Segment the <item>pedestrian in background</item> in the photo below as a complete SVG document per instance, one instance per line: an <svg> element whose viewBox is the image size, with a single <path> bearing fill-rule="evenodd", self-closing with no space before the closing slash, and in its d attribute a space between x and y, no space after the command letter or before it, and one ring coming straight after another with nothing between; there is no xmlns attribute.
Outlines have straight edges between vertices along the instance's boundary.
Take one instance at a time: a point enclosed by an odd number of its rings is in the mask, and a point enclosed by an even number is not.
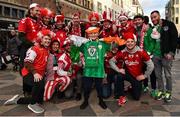
<svg viewBox="0 0 180 117"><path fill-rule="evenodd" d="M11 57L12 63L14 66L13 65L13 70L16 71L18 70L19 60L19 49L21 42L18 38L15 30L11 30L10 33L9 40L8 38L7 45L7 51L8 55L12 56Z"/></svg>

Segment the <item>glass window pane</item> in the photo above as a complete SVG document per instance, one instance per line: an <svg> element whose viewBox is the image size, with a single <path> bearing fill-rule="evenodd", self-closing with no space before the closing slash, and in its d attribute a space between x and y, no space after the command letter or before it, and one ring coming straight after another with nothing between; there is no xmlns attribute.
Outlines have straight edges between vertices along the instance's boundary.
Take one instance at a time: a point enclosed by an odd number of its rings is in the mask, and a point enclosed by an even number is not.
<svg viewBox="0 0 180 117"><path fill-rule="evenodd" d="M4 15L6 16L10 16L10 8L8 7L4 7Z"/></svg>
<svg viewBox="0 0 180 117"><path fill-rule="evenodd" d="M23 18L24 16L25 11L23 10L19 10L19 18Z"/></svg>
<svg viewBox="0 0 180 117"><path fill-rule="evenodd" d="M2 15L2 6L0 4L0 15Z"/></svg>
<svg viewBox="0 0 180 117"><path fill-rule="evenodd" d="M14 9L13 7L12 12L12 17L17 17L17 9Z"/></svg>

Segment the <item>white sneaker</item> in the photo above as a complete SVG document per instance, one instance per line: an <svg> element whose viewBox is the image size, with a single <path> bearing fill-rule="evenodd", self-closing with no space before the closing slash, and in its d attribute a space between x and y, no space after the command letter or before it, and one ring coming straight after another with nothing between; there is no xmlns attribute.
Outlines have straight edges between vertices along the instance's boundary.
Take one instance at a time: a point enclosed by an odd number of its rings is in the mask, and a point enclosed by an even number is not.
<svg viewBox="0 0 180 117"><path fill-rule="evenodd" d="M40 114L38 113L43 113L44 111L45 110L41 107L40 106L40 105L36 103L37 104L28 104L28 108L35 113Z"/></svg>
<svg viewBox="0 0 180 117"><path fill-rule="evenodd" d="M4 105L10 105L17 104L17 102L20 98L20 96L18 95L13 96L11 99L10 99L5 102Z"/></svg>

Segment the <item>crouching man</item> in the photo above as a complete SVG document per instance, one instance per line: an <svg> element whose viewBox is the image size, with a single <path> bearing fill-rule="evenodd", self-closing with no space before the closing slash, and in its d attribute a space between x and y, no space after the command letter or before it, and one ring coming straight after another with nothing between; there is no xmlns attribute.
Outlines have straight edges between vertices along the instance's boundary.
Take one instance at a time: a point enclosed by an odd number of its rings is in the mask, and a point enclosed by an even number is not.
<svg viewBox="0 0 180 117"><path fill-rule="evenodd" d="M126 99L124 91L124 80L126 80L130 82L132 86L132 96L135 100L139 100L141 95L142 84L142 80L143 80L149 76L153 70L154 69L154 65L146 51L143 50L136 46L136 38L134 34L132 33L128 33L124 35L124 38L127 40L125 49L121 51L118 52L109 62L112 68L119 73L120 73L117 79L118 85L120 86L119 91L120 96L118 101L118 105L120 105L120 106L126 103ZM125 66L121 69L118 68L116 64L116 61L121 59L122 60L123 60ZM144 62L147 66L145 73L143 75L143 64Z"/></svg>
<svg viewBox="0 0 180 117"><path fill-rule="evenodd" d="M44 76L47 63L47 59L49 54L49 50L48 48L51 42L52 37L55 35L54 33L49 30L43 30L38 33L38 38L41 39L39 43L34 46L33 46L27 51L26 56L24 60L24 66L26 66L22 69L23 83L25 86L23 90L29 92L31 92L31 96L27 97L20 97L19 95L15 95L15 96L8 100L4 103L5 105L16 104L28 104L28 108L35 113L43 113L44 111L44 109L39 105L43 103L44 85Z"/></svg>

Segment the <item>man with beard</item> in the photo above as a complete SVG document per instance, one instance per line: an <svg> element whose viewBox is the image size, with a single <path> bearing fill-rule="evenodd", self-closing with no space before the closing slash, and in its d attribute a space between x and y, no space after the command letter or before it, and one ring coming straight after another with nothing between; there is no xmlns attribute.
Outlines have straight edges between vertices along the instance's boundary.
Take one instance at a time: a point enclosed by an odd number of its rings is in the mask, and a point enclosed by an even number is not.
<svg viewBox="0 0 180 117"><path fill-rule="evenodd" d="M109 62L112 68L119 73L118 76L117 81L119 85L119 92L120 96L118 101L118 105L122 106L123 105L126 103L126 97L124 91L124 80L126 80L130 82L132 87L132 95L133 99L138 100L139 100L141 95L142 81L143 80L148 76L150 75L154 67L153 63L146 51L143 50L136 46L136 37L133 33L129 32L124 35L124 38L127 40L125 49L121 51L118 52ZM121 60L124 62L125 68L120 68L116 65L117 61L117 60ZM147 68L145 72L143 74L143 68L144 62L147 66Z"/></svg>
<svg viewBox="0 0 180 117"><path fill-rule="evenodd" d="M76 99L77 101L81 99L82 84L81 80L82 81L81 77L82 75L82 68L81 64L78 63L80 63L81 55L79 47L77 47L73 45L71 45L71 50L70 54L72 62L73 75L74 79L72 83L68 88L74 88L73 85L76 84ZM69 23L65 29L67 30L68 28L68 33L71 35L77 35L75 36L85 37L85 28L84 24L80 21L80 14L81 13L77 12L75 13L74 13L72 17L72 21L70 22Z"/></svg>
<svg viewBox="0 0 180 117"><path fill-rule="evenodd" d="M49 50L48 48L51 42L51 40L54 36L55 34L49 30L43 30L38 33L38 37L40 40L38 44L33 46L27 50L26 56L24 60L24 68L22 69L23 83L27 87L22 87L24 88L23 90L31 94L31 96L27 97L20 97L19 95L15 95L15 96L8 100L4 103L5 105L18 104L28 104L28 109L29 109L35 113L43 113L44 111L44 109L39 105L43 103L44 85L44 79L45 71L47 63L47 59L49 54Z"/></svg>
<svg viewBox="0 0 180 117"><path fill-rule="evenodd" d="M19 21L18 28L18 37L22 42L20 50L20 68L22 69L24 65L23 62L24 64L24 59L26 55L25 55L27 50L33 45L34 45L34 44L36 40L36 36L38 32L39 30L40 32L41 26L39 22L40 10L40 6L38 4L34 3L32 3L29 7L29 8L28 12L27 17L24 18Z"/></svg>
<svg viewBox="0 0 180 117"><path fill-rule="evenodd" d="M134 16L134 21L135 29L137 40L137 45L142 49L146 49L146 47L144 47L144 38L146 38L146 33L149 28L152 28L147 24L145 24L144 17L145 16L143 16L139 14L139 15ZM151 88L152 88L151 95L153 98L155 97L157 93L155 92L157 92L156 89L156 78L154 70L153 71L151 75L150 74ZM143 92L148 92L149 89L148 84L148 78L146 78L143 82L144 86L143 88ZM147 44L146 46L148 46Z"/></svg>
<svg viewBox="0 0 180 117"><path fill-rule="evenodd" d="M153 60L155 67L155 74L157 78L158 89L158 93L156 97L157 100L162 100L164 97L164 101L166 102L170 102L172 98L171 94L172 92L172 76L171 72L172 64L175 54L177 43L178 33L174 23L171 22L163 19L160 19L160 15L159 11L155 11L157 10L151 12L151 20L153 24L154 25L152 29L147 32L147 36L150 37L144 40L144 43L147 48L146 50L148 51L150 55L153 55ZM163 76L162 72L164 71L165 76L166 80L166 90L164 87Z"/></svg>
<svg viewBox="0 0 180 117"><path fill-rule="evenodd" d="M40 21L41 25L41 30L46 29L52 30L53 29L52 20L53 19L55 14L49 9L47 8L42 8L40 9L41 19L41 23Z"/></svg>

